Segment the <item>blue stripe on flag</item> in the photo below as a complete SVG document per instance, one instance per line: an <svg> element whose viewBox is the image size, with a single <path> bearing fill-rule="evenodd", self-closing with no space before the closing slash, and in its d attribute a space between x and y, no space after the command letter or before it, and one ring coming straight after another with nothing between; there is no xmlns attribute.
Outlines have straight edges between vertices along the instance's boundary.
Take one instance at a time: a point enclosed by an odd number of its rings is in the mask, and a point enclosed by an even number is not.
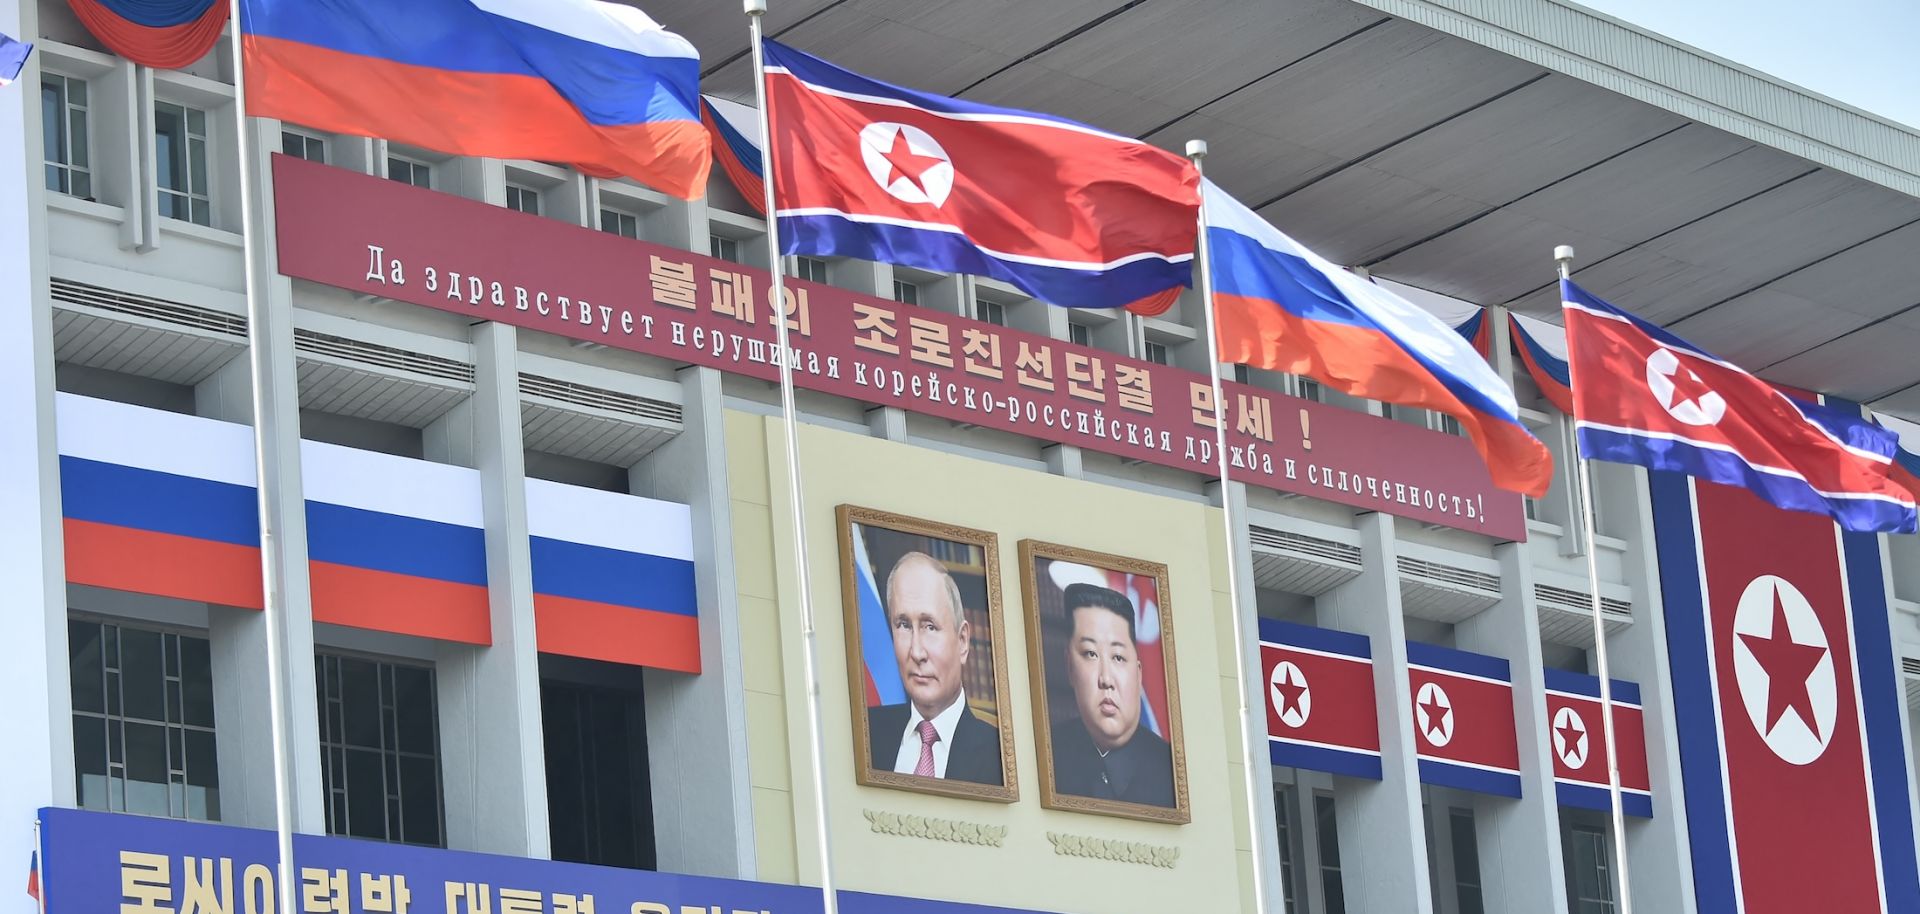
<svg viewBox="0 0 1920 914"><path fill-rule="evenodd" d="M540 594L689 616L697 615L693 562L680 559L631 552L531 535L529 539L534 592Z"/></svg>
<svg viewBox="0 0 1920 914"><path fill-rule="evenodd" d="M312 560L463 584L486 586L487 576L483 530L476 528L308 500L306 504L309 551Z"/></svg>
<svg viewBox="0 0 1920 914"><path fill-rule="evenodd" d="M1371 659L1370 644L1366 636L1348 632L1287 622L1263 617L1259 622L1259 636L1262 641L1366 659Z"/></svg>
<svg viewBox="0 0 1920 914"><path fill-rule="evenodd" d="M199 20L216 3L225 3L227 0L94 0L112 14L133 24L150 28L165 28L182 25Z"/></svg>
<svg viewBox="0 0 1920 914"><path fill-rule="evenodd" d="M755 143L731 123L712 102L703 97L701 102L714 125L731 157L752 174L761 175L761 151Z"/></svg>
<svg viewBox="0 0 1920 914"><path fill-rule="evenodd" d="M1511 683L1510 665L1505 659L1409 640L1406 644L1408 664L1449 671Z"/></svg>
<svg viewBox="0 0 1920 914"><path fill-rule="evenodd" d="M1608 788L1584 784L1557 782L1555 786L1557 805L1611 813L1611 798ZM1622 811L1627 815L1651 819L1654 815L1651 797L1641 793L1621 791Z"/></svg>
<svg viewBox="0 0 1920 914"><path fill-rule="evenodd" d="M1498 772L1426 758L1418 758L1419 779L1423 783L1488 794L1517 798L1522 797L1522 784L1518 773Z"/></svg>
<svg viewBox="0 0 1920 914"><path fill-rule="evenodd" d="M1880 539L1876 534L1848 533L1842 535L1843 560L1849 597L1864 724L1872 781L1870 785L1878 826L1877 842L1886 898L1920 899L1920 862L1916 858L1915 824L1909 813L1906 755L1902 740L1901 676L1894 658L1889 615L1882 572Z"/></svg>
<svg viewBox="0 0 1920 914"><path fill-rule="evenodd" d="M255 488L62 455L59 459L63 515L67 518L245 546L259 546L257 499Z"/></svg>
<svg viewBox="0 0 1920 914"><path fill-rule="evenodd" d="M1548 690L1585 696L1598 700L1600 696L1599 679L1595 676L1549 667L1544 669L1544 685ZM1640 689L1637 683L1613 678L1611 682L1611 693L1613 702L1640 705Z"/></svg>
<svg viewBox="0 0 1920 914"><path fill-rule="evenodd" d="M1341 775L1378 780L1382 779L1382 763L1379 755L1319 746L1307 745L1269 738L1270 760L1276 765L1320 771Z"/></svg>

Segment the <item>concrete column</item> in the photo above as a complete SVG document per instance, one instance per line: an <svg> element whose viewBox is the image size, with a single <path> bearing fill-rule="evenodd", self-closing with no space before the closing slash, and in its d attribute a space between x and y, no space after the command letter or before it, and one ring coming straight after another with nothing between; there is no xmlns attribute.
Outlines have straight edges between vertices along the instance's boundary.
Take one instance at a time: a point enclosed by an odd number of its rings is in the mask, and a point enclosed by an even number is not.
<svg viewBox="0 0 1920 914"><path fill-rule="evenodd" d="M16 142L0 142L0 421L9 432L0 436L0 546L0 591L11 595L9 611L0 614L0 693L7 696L7 719L13 750L0 755L0 820L13 825L0 830L0 851L11 859L27 861L33 848L35 811L42 806L71 806L75 803L63 555L54 408L54 365L48 291L44 181L35 138L41 135L37 54L22 73L18 85L0 93L0 136L16 136ZM35 5L21 0L0 0L0 32L30 38L38 34Z"/></svg>
<svg viewBox="0 0 1920 914"><path fill-rule="evenodd" d="M1318 624L1369 636L1373 653L1376 702L1381 731L1383 780L1335 777L1337 823L1347 911L1433 914L1424 837L1416 826L1423 818L1407 667L1404 620L1398 581L1395 518L1378 512L1359 519L1362 554L1362 574L1316 600Z"/></svg>
<svg viewBox="0 0 1920 914"><path fill-rule="evenodd" d="M1259 869L1263 881L1266 911L1284 912L1284 886L1274 802L1274 779L1267 744L1267 686L1260 676L1260 642L1245 485L1236 482L1224 489L1216 482L1207 484L1209 498L1216 507L1230 504L1236 522L1226 549L1227 560L1234 563L1240 592L1238 602L1232 605L1219 637L1231 637L1225 626L1238 626L1241 642L1240 661L1247 712L1244 718L1236 717L1228 732L1234 769L1251 768L1256 798L1249 823L1236 813L1236 835L1245 838L1238 848L1250 854L1250 865ZM1249 755L1242 755L1242 741L1238 726L1250 726ZM1245 806L1244 785L1236 782L1233 793L1240 800L1235 807ZM1239 673L1229 668L1221 674L1231 682ZM1216 579L1224 589L1225 576Z"/></svg>
<svg viewBox="0 0 1920 914"><path fill-rule="evenodd" d="M423 438L429 459L472 466L481 474L491 636L490 646L442 644L436 664L448 847L544 859L550 854L539 671L533 605L515 327L486 321L472 326L476 388L474 396L434 424Z"/></svg>
<svg viewBox="0 0 1920 914"><path fill-rule="evenodd" d="M747 739L745 677L741 648L732 541L730 486L727 474L721 373L712 368L688 367L680 370L684 431L654 452L632 475L635 494L686 503L691 507L702 673L694 675L647 669L645 692L658 866L661 871L752 879L757 871Z"/></svg>
<svg viewBox="0 0 1920 914"><path fill-rule="evenodd" d="M1480 875L1485 911L1489 914L1542 914L1565 911L1567 902L1559 836L1559 820L1553 773L1549 727L1544 701L1543 662L1537 614L1532 605L1534 586L1531 564L1525 544L1509 543L1494 547L1502 585L1502 598L1496 605L1455 625L1456 647L1505 658L1511 665L1522 793L1520 800L1488 796L1474 796L1475 830L1482 866ZM1440 827L1448 824L1445 818L1435 817Z"/></svg>
<svg viewBox="0 0 1920 914"><path fill-rule="evenodd" d="M325 834L324 777L321 762L305 508L301 470L297 359L294 350L290 281L278 274L269 155L280 147L278 121L252 121L245 130L259 175L252 217L256 238L260 333L265 343L266 367L259 391L254 389L248 355L241 354L195 388L195 407L200 416L251 425L255 395L265 398L268 421L261 431L266 456L261 487L268 495L279 538L276 573L281 582L283 687L287 716L287 755L293 791L292 830L312 834ZM223 822L269 829L275 825L270 701L266 687L271 680L266 658L270 634L264 612L210 606L209 617L212 670L216 683L236 684L215 688Z"/></svg>
<svg viewBox="0 0 1920 914"><path fill-rule="evenodd" d="M1673 698L1647 476L1642 469L1622 465L1598 464L1601 470L1596 496L1605 501L1610 523L1631 544L1622 564L1631 587L1634 623L1608 640L1611 675L1640 684L1654 816L1650 819L1627 818L1629 869L1636 909L1692 914L1696 909L1683 783L1681 778Z"/></svg>
<svg viewBox="0 0 1920 914"><path fill-rule="evenodd" d="M1074 479L1083 478L1084 473L1082 448L1071 445L1051 445L1041 449L1048 473Z"/></svg>

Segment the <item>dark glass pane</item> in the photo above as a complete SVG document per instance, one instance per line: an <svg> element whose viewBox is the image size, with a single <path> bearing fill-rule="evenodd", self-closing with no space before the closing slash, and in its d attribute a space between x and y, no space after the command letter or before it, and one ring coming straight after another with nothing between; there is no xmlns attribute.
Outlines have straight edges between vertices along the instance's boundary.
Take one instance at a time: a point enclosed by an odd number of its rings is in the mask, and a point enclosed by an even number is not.
<svg viewBox="0 0 1920 914"><path fill-rule="evenodd" d="M191 202L191 212L190 221L196 224L204 226L211 226L211 213L210 202L206 200L196 199Z"/></svg>
<svg viewBox="0 0 1920 914"><path fill-rule="evenodd" d="M396 836L409 843L437 846L441 844L440 800L437 763L431 759L403 757L400 761L402 811L405 825L404 835Z"/></svg>
<svg viewBox="0 0 1920 914"><path fill-rule="evenodd" d="M1474 817L1470 811L1458 809L1451 812L1450 821L1456 877L1456 881L1473 886L1481 884Z"/></svg>
<svg viewBox="0 0 1920 914"><path fill-rule="evenodd" d="M583 782L583 769L579 744L582 737L578 715L577 692L571 687L545 680L542 684L543 743L545 749L551 841L550 851L553 859L574 862L593 862L588 852L586 817L588 813Z"/></svg>
<svg viewBox="0 0 1920 914"><path fill-rule="evenodd" d="M187 189L197 194L207 194L209 189L206 141L196 137L188 140L190 182Z"/></svg>
<svg viewBox="0 0 1920 914"><path fill-rule="evenodd" d="M57 77L48 76L43 79L42 87L43 157L46 162L66 163L65 150L65 137L61 127L65 120L63 116L62 83Z"/></svg>
<svg viewBox="0 0 1920 914"><path fill-rule="evenodd" d="M45 185L48 190L63 193L67 192L66 170L54 165L45 165Z"/></svg>
<svg viewBox="0 0 1920 914"><path fill-rule="evenodd" d="M183 636L180 641L182 680L184 703L182 721L189 725L210 727L214 725L214 702L209 640Z"/></svg>
<svg viewBox="0 0 1920 914"><path fill-rule="evenodd" d="M162 635L156 632L126 627L120 627L121 689L125 715L130 718L159 721L165 719L164 685L162 655Z"/></svg>
<svg viewBox="0 0 1920 914"><path fill-rule="evenodd" d="M381 745L379 729L380 713L376 663L340 657L338 677L344 712L342 742L350 746L379 749Z"/></svg>
<svg viewBox="0 0 1920 914"><path fill-rule="evenodd" d="M170 808L168 793L168 749L166 728L160 725L129 722L124 725L125 737L127 788L127 811L153 815L168 815Z"/></svg>
<svg viewBox="0 0 1920 914"><path fill-rule="evenodd" d="M75 196L90 199L91 195L90 176L83 172L74 172L71 176L71 193Z"/></svg>
<svg viewBox="0 0 1920 914"><path fill-rule="evenodd" d="M429 669L403 666L394 668L394 702L396 706L399 750L404 752L430 754L437 754L436 726L437 713L433 683L433 671Z"/></svg>
<svg viewBox="0 0 1920 914"><path fill-rule="evenodd" d="M283 131L282 138L282 153L289 155L304 158L304 138L297 134Z"/></svg>
<svg viewBox="0 0 1920 914"><path fill-rule="evenodd" d="M1340 865L1337 829L1337 819L1333 797L1316 796L1314 805L1318 832L1318 840L1322 864L1326 867L1336 867Z"/></svg>
<svg viewBox="0 0 1920 914"><path fill-rule="evenodd" d="M184 129L180 108L162 103L155 106L155 146L159 186L166 189L185 191L184 151ZM168 200L163 193L160 199L165 215L174 215L164 211Z"/></svg>
<svg viewBox="0 0 1920 914"><path fill-rule="evenodd" d="M385 817L385 788L381 757L377 751L347 750L345 759L348 818L346 833L353 836L380 839L389 839Z"/></svg>
<svg viewBox="0 0 1920 914"><path fill-rule="evenodd" d="M196 109L186 109L190 134L197 137L205 137L207 132L206 112Z"/></svg>
<svg viewBox="0 0 1920 914"><path fill-rule="evenodd" d="M217 788L219 784L217 762L217 745L214 733L189 729L185 732L186 754L186 780L188 784L200 787Z"/></svg>
<svg viewBox="0 0 1920 914"><path fill-rule="evenodd" d="M98 718L76 715L73 719L75 763L80 805L85 808L107 809L107 758L106 723Z"/></svg>
<svg viewBox="0 0 1920 914"><path fill-rule="evenodd" d="M69 621L69 636L70 671L73 707L75 711L104 712L105 702L102 680L103 676L101 652L101 625L91 622Z"/></svg>

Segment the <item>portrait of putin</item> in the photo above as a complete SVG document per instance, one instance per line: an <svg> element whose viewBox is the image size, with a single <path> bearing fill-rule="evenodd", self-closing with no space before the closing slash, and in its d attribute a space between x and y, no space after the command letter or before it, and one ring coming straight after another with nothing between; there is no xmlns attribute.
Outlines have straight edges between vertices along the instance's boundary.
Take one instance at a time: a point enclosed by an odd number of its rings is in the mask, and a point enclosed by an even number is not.
<svg viewBox="0 0 1920 914"><path fill-rule="evenodd" d="M899 557L886 576L882 599L896 667L908 701L867 708L871 764L875 770L1000 786L1003 782L999 730L974 714L967 704L964 675L972 649L972 633L958 585L942 562L923 552L913 551Z"/></svg>

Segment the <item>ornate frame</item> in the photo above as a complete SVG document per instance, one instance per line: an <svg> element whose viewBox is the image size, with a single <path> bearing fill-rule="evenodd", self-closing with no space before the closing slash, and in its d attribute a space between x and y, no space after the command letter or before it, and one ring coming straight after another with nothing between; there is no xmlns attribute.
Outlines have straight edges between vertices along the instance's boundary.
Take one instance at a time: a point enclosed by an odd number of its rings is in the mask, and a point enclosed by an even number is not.
<svg viewBox="0 0 1920 914"><path fill-rule="evenodd" d="M1029 658L1029 683L1035 744L1040 767L1039 787L1042 807L1174 824L1186 824L1192 820L1184 750L1184 738L1167 567L1163 564L1034 540L1021 540L1018 545ZM1156 577L1163 664L1169 709L1168 734L1173 766L1175 803L1173 808L1059 793L1054 790L1055 775L1042 626L1037 612L1036 562L1042 558L1080 563L1106 569Z"/></svg>
<svg viewBox="0 0 1920 914"><path fill-rule="evenodd" d="M842 503L835 508L841 563L841 587L850 713L855 750L854 767L857 784L1010 804L1018 800L1019 790L1007 666L997 534ZM988 634L990 639L1000 741L1002 780L1001 786L926 777L874 769L871 763L871 738L865 701L857 589L857 571L853 553L852 526L857 524L973 546L983 551L986 574Z"/></svg>

